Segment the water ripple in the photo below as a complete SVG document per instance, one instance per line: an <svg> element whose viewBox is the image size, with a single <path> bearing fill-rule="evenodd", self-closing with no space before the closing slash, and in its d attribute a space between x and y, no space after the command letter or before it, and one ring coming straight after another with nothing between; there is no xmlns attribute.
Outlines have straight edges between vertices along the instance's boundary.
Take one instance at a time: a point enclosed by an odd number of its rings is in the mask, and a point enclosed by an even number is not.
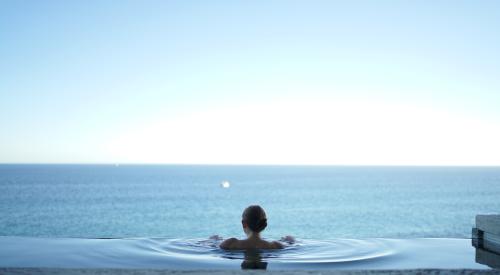
<svg viewBox="0 0 500 275"><path fill-rule="evenodd" d="M259 260L267 262L286 263L306 263L310 264L319 263L342 263L355 262L378 259L397 253L396 249L387 240L381 239L344 239L322 240L301 240L294 244L288 246L281 250L262 250L250 252L248 251L224 251L217 246L220 242L212 240L192 239L149 239L148 249L152 250L165 256L186 259L201 261L212 261L218 259L227 259L248 260L249 257L258 257Z"/></svg>

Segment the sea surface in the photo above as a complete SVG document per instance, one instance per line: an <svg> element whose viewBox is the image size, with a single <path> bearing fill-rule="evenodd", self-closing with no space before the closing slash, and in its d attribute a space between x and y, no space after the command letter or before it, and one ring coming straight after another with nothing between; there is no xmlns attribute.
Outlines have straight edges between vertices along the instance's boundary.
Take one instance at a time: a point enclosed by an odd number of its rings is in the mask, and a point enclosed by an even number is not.
<svg viewBox="0 0 500 275"><path fill-rule="evenodd" d="M264 232L265 237L276 238L289 234L297 238L322 240L340 238L470 238L475 216L480 213L498 213L500 209L500 167L402 167L338 166L216 166L194 165L0 165L0 236L107 238L144 237L179 238L207 238L213 235L243 237L241 226L241 214L246 205L259 204L267 211L268 227Z"/></svg>

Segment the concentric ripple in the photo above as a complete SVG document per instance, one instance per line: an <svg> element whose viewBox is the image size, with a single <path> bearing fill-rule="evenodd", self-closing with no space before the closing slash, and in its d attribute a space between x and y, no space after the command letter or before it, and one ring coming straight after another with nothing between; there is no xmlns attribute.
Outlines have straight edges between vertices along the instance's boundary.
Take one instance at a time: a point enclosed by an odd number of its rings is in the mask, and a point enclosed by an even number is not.
<svg viewBox="0 0 500 275"><path fill-rule="evenodd" d="M321 240L301 240L280 250L238 251L227 251L223 250L218 247L220 241L213 240L193 239L149 239L149 243L148 248L169 257L173 257L186 260L195 260L199 262L235 259L236 260L254 260L277 263L289 264L296 264L305 263L309 264L342 263L356 262L379 259L396 253L396 251L387 240L381 239L343 239Z"/></svg>

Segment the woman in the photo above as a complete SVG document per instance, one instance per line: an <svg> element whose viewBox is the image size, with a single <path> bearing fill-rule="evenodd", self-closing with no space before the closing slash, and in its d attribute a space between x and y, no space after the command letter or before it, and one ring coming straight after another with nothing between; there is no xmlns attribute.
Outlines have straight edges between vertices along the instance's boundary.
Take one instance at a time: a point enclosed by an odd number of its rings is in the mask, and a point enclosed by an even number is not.
<svg viewBox="0 0 500 275"><path fill-rule="evenodd" d="M267 227L267 221L266 214L263 208L257 205L252 205L245 209L242 215L242 226L244 231L248 238L244 240L239 240L235 238L230 238L224 241L220 244L220 248L230 250L262 249L281 249L285 246L281 243L276 241L269 242L262 239L260 233ZM290 236L286 236L280 240L292 244L295 240Z"/></svg>

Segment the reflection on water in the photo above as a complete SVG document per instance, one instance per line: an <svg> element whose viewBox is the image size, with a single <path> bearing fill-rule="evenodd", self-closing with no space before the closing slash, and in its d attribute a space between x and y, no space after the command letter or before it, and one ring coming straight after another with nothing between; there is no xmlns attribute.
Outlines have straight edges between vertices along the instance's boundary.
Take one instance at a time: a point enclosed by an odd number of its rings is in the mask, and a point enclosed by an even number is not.
<svg viewBox="0 0 500 275"><path fill-rule="evenodd" d="M500 255L489 251L484 249L476 248L476 255L475 259L477 263L481 264L486 265L492 268L500 268Z"/></svg>
<svg viewBox="0 0 500 275"><path fill-rule="evenodd" d="M495 237L491 238L492 236L479 230L474 228L472 234L472 244L475 248L475 261L480 264L486 265L492 268L500 268L500 243Z"/></svg>
<svg viewBox="0 0 500 275"><path fill-rule="evenodd" d="M262 256L260 251L256 250L249 250L244 252L245 256L244 260L241 264L241 268L244 269L263 269L263 270L267 269L267 265L268 263L264 261L262 261Z"/></svg>

